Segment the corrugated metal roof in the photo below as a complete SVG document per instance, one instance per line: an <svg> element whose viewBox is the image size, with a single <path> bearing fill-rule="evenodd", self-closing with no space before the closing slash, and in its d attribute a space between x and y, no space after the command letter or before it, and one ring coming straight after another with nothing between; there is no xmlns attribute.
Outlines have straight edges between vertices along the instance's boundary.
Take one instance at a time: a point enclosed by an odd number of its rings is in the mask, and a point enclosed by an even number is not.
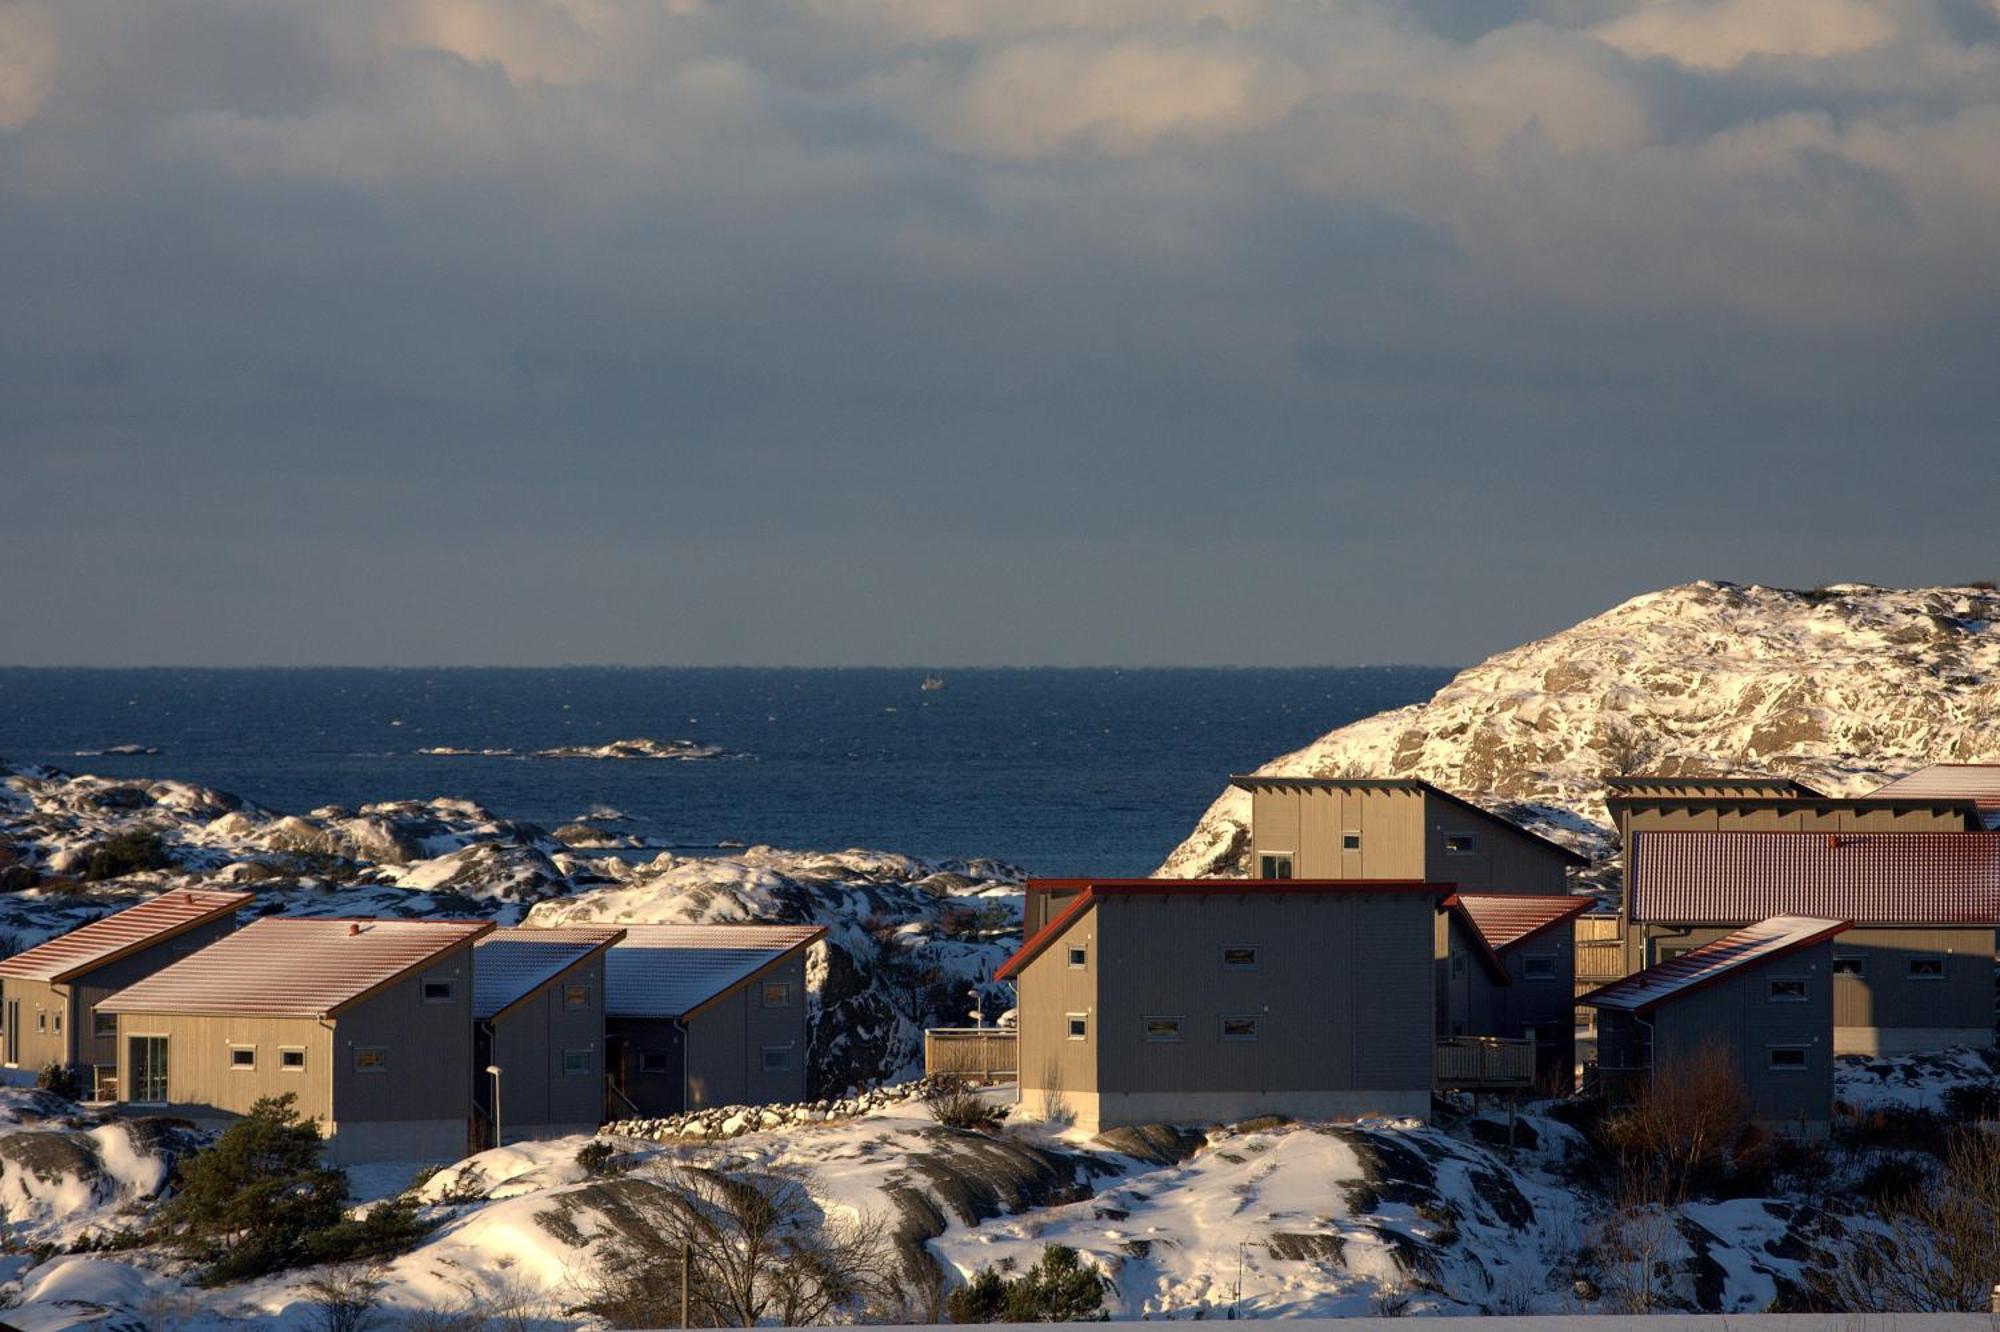
<svg viewBox="0 0 2000 1332"><path fill-rule="evenodd" d="M1907 798L1936 797L1971 800L1985 816L2000 814L2000 764L1933 764L1890 782L1874 791L1870 798Z"/></svg>
<svg viewBox="0 0 2000 1332"><path fill-rule="evenodd" d="M1524 942L1550 928L1583 913L1595 905L1595 896L1522 895L1458 893L1455 898L1489 946L1497 952Z"/></svg>
<svg viewBox="0 0 2000 1332"><path fill-rule="evenodd" d="M485 935L493 928L490 922L423 920L360 920L265 917L98 1003L104 1011L301 1016L327 1016L449 950Z"/></svg>
<svg viewBox="0 0 2000 1332"><path fill-rule="evenodd" d="M625 937L606 954L606 1007L608 1017L681 1018L787 954L820 938L826 930L819 926L726 924L718 925L629 925Z"/></svg>
<svg viewBox="0 0 2000 1332"><path fill-rule="evenodd" d="M1739 924L1783 914L1809 915L1869 925L1992 925L2000 922L2000 832L1839 833L1651 831L1638 834L1629 890L1633 920L1677 924Z"/></svg>
<svg viewBox="0 0 2000 1332"><path fill-rule="evenodd" d="M591 954L624 938L625 930L615 927L577 927L539 929L523 927L496 929L475 944L473 1007L475 1019L488 1020L550 983L555 978Z"/></svg>
<svg viewBox="0 0 2000 1332"><path fill-rule="evenodd" d="M1581 997L1578 1002L1608 1008L1639 1012L1714 982L1743 967L1777 958L1791 951L1823 941L1850 928L1849 921L1786 915L1769 918L1611 983Z"/></svg>
<svg viewBox="0 0 2000 1332"><path fill-rule="evenodd" d="M250 893L176 889L54 938L0 962L0 976L55 982L65 981L235 911L254 899Z"/></svg>
<svg viewBox="0 0 2000 1332"><path fill-rule="evenodd" d="M1030 879L1028 888L1078 892L1072 901L995 970L994 980L1011 980L1095 901L1126 896L1192 895L1299 895L1349 893L1428 893L1441 902L1453 893L1455 884L1407 880L1203 879Z"/></svg>

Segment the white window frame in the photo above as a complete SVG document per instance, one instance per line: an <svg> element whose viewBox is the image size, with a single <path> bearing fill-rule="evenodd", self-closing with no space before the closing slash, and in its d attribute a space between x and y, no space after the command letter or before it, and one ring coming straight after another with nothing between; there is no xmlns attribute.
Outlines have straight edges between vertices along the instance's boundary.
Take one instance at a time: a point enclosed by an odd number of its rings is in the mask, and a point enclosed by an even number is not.
<svg viewBox="0 0 2000 1332"><path fill-rule="evenodd" d="M1948 967L1947 957L1943 955L1922 955L1908 958L1906 968L1906 979L1919 982L1937 982L1945 980ZM1919 962L1935 962L1939 969L1934 973L1919 973L1915 969Z"/></svg>
<svg viewBox="0 0 2000 1332"><path fill-rule="evenodd" d="M1254 972L1261 969L1261 945L1239 943L1221 945L1218 955L1220 968L1225 971L1238 972ZM1247 952L1250 959L1246 962L1232 962L1229 955L1234 952Z"/></svg>
<svg viewBox="0 0 2000 1332"><path fill-rule="evenodd" d="M227 1042L226 1046L228 1053L228 1066L231 1071L257 1072L258 1067L257 1046L253 1043ZM239 1054L245 1054L249 1056L248 1062L241 1062L238 1058Z"/></svg>
<svg viewBox="0 0 2000 1332"><path fill-rule="evenodd" d="M302 1046L279 1046L279 1073L302 1074L307 1070L307 1049ZM297 1063L287 1063L287 1055L298 1055Z"/></svg>
<svg viewBox="0 0 2000 1332"><path fill-rule="evenodd" d="M1558 979L1558 958L1554 955L1523 955L1522 960L1522 979L1526 981L1543 981L1552 982ZM1534 970L1535 964L1546 964L1547 970L1543 973L1538 973Z"/></svg>
<svg viewBox="0 0 2000 1332"><path fill-rule="evenodd" d="M1442 834L1443 853L1448 856L1469 856L1478 854L1477 833L1462 831L1449 831ZM1454 848L1452 842L1461 840L1465 843L1463 847Z"/></svg>
<svg viewBox="0 0 2000 1332"><path fill-rule="evenodd" d="M1258 856L1258 876L1259 880L1278 881L1288 881L1296 878L1296 852L1287 851L1261 851ZM1268 868L1276 868L1275 862L1282 862L1283 874L1268 872Z"/></svg>
<svg viewBox="0 0 2000 1332"><path fill-rule="evenodd" d="M1065 945L1065 963L1066 969L1079 970L1088 968L1088 945L1075 944Z"/></svg>
<svg viewBox="0 0 2000 1332"><path fill-rule="evenodd" d="M148 1107L163 1107L171 1104L172 1089L171 1080L171 1041L169 1033L135 1031L122 1033L119 1072L121 1091L132 1090L127 1081L137 1081L133 1076L134 1071L125 1066L131 1062L130 1048L133 1040L157 1040L163 1042L163 1051L168 1061L168 1078L166 1082L166 1097L158 1100L131 1100L126 1104Z"/></svg>
<svg viewBox="0 0 2000 1332"><path fill-rule="evenodd" d="M1261 1014L1223 1014L1218 1017L1218 1038L1225 1043L1251 1043L1261 1040ZM1248 1022L1250 1026L1248 1034L1229 1034L1230 1023Z"/></svg>
<svg viewBox="0 0 2000 1332"><path fill-rule="evenodd" d="M1803 1003L1810 1002L1809 978L1800 976L1776 976L1767 978L1767 1003ZM1780 985L1789 986L1796 985L1799 989L1799 993L1782 995L1777 992Z"/></svg>
<svg viewBox="0 0 2000 1332"><path fill-rule="evenodd" d="M1159 1014L1142 1017L1142 1038L1145 1043L1183 1043L1185 1039L1185 1015ZM1155 1024L1168 1024L1172 1024L1171 1032L1166 1034L1156 1033L1154 1029Z"/></svg>
<svg viewBox="0 0 2000 1332"><path fill-rule="evenodd" d="M1066 1039L1070 1041L1083 1042L1088 1040L1089 1026L1089 1014L1081 1012L1065 1013L1065 1025Z"/></svg>
<svg viewBox="0 0 2000 1332"><path fill-rule="evenodd" d="M1767 1046L1767 1067L1768 1071L1791 1072L1800 1072L1808 1070L1810 1066L1810 1045L1788 1044L1775 1044ZM1798 1051L1801 1057L1799 1063L1777 1063L1777 1054L1782 1051Z"/></svg>
<svg viewBox="0 0 2000 1332"><path fill-rule="evenodd" d="M1341 851L1346 852L1360 852L1362 848L1362 831L1357 829L1344 829L1341 834Z"/></svg>

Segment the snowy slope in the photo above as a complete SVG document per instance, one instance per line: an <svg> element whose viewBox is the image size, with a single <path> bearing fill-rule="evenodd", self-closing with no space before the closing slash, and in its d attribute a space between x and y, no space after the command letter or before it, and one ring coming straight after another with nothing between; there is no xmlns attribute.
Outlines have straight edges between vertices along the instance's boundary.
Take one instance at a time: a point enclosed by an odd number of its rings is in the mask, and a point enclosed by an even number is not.
<svg viewBox="0 0 2000 1332"><path fill-rule="evenodd" d="M1602 782L1618 773L1768 773L1795 777L1832 794L1863 794L1888 778L1932 761L2000 761L2000 732L1985 724L2000 702L2000 593L1976 588L1887 589L1846 584L1810 592L1699 581L1645 595L1547 638L1497 654L1459 674L1430 700L1342 727L1256 771L1285 776L1416 776L1521 819L1588 852L1609 851ZM1248 796L1227 790L1159 871L1177 877L1241 872Z"/></svg>

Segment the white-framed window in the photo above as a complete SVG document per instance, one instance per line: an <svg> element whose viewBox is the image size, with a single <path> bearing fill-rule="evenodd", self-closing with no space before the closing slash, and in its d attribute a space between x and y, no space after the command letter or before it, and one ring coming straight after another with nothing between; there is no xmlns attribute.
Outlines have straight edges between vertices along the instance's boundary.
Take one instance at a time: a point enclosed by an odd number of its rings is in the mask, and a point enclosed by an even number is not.
<svg viewBox="0 0 2000 1332"><path fill-rule="evenodd" d="M1477 852L1476 834L1468 832L1452 832L1444 834L1443 848L1446 855L1471 855Z"/></svg>
<svg viewBox="0 0 2000 1332"><path fill-rule="evenodd" d="M563 992L563 1007L571 1009L577 1009L587 1007L590 1001L590 988L587 984L573 983L565 985Z"/></svg>
<svg viewBox="0 0 2000 1332"><path fill-rule="evenodd" d="M1775 1045L1768 1048L1768 1067L1773 1070L1799 1071L1808 1068L1809 1047L1804 1045Z"/></svg>
<svg viewBox="0 0 2000 1332"><path fill-rule="evenodd" d="M1342 850L1348 852L1359 852L1362 847L1362 834L1357 830L1347 830L1342 833Z"/></svg>
<svg viewBox="0 0 2000 1332"><path fill-rule="evenodd" d="M230 1069L238 1071L254 1071L257 1066L257 1054L255 1045L231 1045L228 1049L228 1062Z"/></svg>
<svg viewBox="0 0 2000 1332"><path fill-rule="evenodd" d="M1524 980L1551 981L1557 979L1557 959L1552 956L1542 955L1540 956L1523 956L1522 961L1522 976Z"/></svg>
<svg viewBox="0 0 2000 1332"><path fill-rule="evenodd" d="M1088 1015L1083 1013L1067 1013L1065 1017L1066 1039L1073 1041L1083 1041L1088 1039Z"/></svg>
<svg viewBox="0 0 2000 1332"><path fill-rule="evenodd" d="M1912 980L1941 980L1945 978L1946 970L1946 959L1939 955L1911 957L1908 961L1907 977Z"/></svg>
<svg viewBox="0 0 2000 1332"><path fill-rule="evenodd" d="M761 1068L764 1073L780 1073L792 1071L793 1063L793 1049L789 1046L766 1046L761 1048Z"/></svg>
<svg viewBox="0 0 2000 1332"><path fill-rule="evenodd" d="M1144 1040L1150 1043L1177 1043L1183 1041L1184 1018L1180 1016L1156 1015L1143 1018Z"/></svg>
<svg viewBox="0 0 2000 1332"><path fill-rule="evenodd" d="M1259 1039L1261 1018L1256 1015L1223 1015L1220 1019L1220 1039L1226 1042L1238 1042L1255 1041Z"/></svg>
<svg viewBox="0 0 2000 1332"><path fill-rule="evenodd" d="M589 1076L593 1071L593 1055L591 1049L565 1049L562 1053L562 1073L566 1076Z"/></svg>
<svg viewBox="0 0 2000 1332"><path fill-rule="evenodd" d="M1067 945L1065 956L1066 967L1070 969L1086 969L1088 958L1088 951L1085 945Z"/></svg>
<svg viewBox="0 0 2000 1332"><path fill-rule="evenodd" d="M1809 998L1807 981L1803 978L1791 977L1771 978L1767 981L1767 1001L1775 1003L1800 1003L1807 1002Z"/></svg>
<svg viewBox="0 0 2000 1332"><path fill-rule="evenodd" d="M116 1013L93 1010L93 1035L100 1038L115 1037L118 1031L118 1019Z"/></svg>
<svg viewBox="0 0 2000 1332"><path fill-rule="evenodd" d="M1851 976L1864 979L1867 974L1867 960L1865 955L1857 953L1835 953L1832 963L1832 973L1836 976Z"/></svg>
<svg viewBox="0 0 2000 1332"><path fill-rule="evenodd" d="M789 981L773 981L764 983L761 988L762 1007L769 1009L790 1007L792 1002L792 987Z"/></svg>
<svg viewBox="0 0 2000 1332"><path fill-rule="evenodd" d="M1259 878L1267 880L1289 880L1294 878L1294 858L1292 852L1270 852L1259 854Z"/></svg>
<svg viewBox="0 0 2000 1332"><path fill-rule="evenodd" d="M353 1070L358 1073L386 1073L389 1067L389 1052L387 1047L377 1046L356 1046L353 1051Z"/></svg>
<svg viewBox="0 0 2000 1332"><path fill-rule="evenodd" d="M48 1029L48 1016L46 1012L42 1010L38 1010L36 1014L36 1029L38 1033L46 1033Z"/></svg>
<svg viewBox="0 0 2000 1332"><path fill-rule="evenodd" d="M53 1033L60 1034L63 1030L63 1014L61 1010L56 1010L52 1015Z"/></svg>
<svg viewBox="0 0 2000 1332"><path fill-rule="evenodd" d="M303 1072L306 1067L306 1050L302 1047L279 1047L279 1067L281 1072Z"/></svg>
<svg viewBox="0 0 2000 1332"><path fill-rule="evenodd" d="M1242 944L1222 946L1220 953L1221 969L1233 971L1256 971L1259 967L1259 949L1258 945Z"/></svg>
<svg viewBox="0 0 2000 1332"><path fill-rule="evenodd" d="M645 1074L665 1074L671 1071L669 1055L663 1052L641 1052L638 1057L638 1072Z"/></svg>
<svg viewBox="0 0 2000 1332"><path fill-rule="evenodd" d="M446 1004L452 1002L455 992L455 986L452 980L444 978L425 978L422 982L422 1001L427 1004Z"/></svg>

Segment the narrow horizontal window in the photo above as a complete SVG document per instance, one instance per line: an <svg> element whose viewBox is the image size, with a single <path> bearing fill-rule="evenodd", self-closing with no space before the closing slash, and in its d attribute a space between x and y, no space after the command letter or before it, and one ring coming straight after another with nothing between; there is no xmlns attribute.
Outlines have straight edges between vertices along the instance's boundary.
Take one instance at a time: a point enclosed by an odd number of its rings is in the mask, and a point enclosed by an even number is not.
<svg viewBox="0 0 2000 1332"><path fill-rule="evenodd" d="M1080 1013L1069 1013L1065 1017L1067 1039L1075 1041L1086 1040L1088 1035L1088 1020L1087 1015Z"/></svg>
<svg viewBox="0 0 2000 1332"><path fill-rule="evenodd" d="M1259 1039L1260 1025L1261 1020L1258 1016L1242 1015L1226 1015L1220 1019L1220 1038L1225 1041L1254 1041Z"/></svg>
<svg viewBox="0 0 2000 1332"><path fill-rule="evenodd" d="M1294 861L1291 853L1264 853L1259 856L1259 878L1269 880L1291 880L1294 876Z"/></svg>
<svg viewBox="0 0 2000 1332"><path fill-rule="evenodd" d="M1471 833L1447 833L1444 837L1444 852L1449 855L1468 855L1476 853L1476 836Z"/></svg>
<svg viewBox="0 0 2000 1332"><path fill-rule="evenodd" d="M386 1072L389 1065L388 1051L386 1047L374 1046L355 1047L353 1054L353 1067L356 1072Z"/></svg>
<svg viewBox="0 0 2000 1332"><path fill-rule="evenodd" d="M1533 980L1555 980L1557 973L1557 963L1555 957L1543 956L1529 956L1522 959L1522 974L1524 979Z"/></svg>
<svg viewBox="0 0 2000 1332"><path fill-rule="evenodd" d="M1767 984L1767 999L1771 1002L1805 1002L1808 998L1807 981L1799 978L1770 979Z"/></svg>
<svg viewBox="0 0 2000 1332"><path fill-rule="evenodd" d="M1178 1016L1152 1016L1144 1019L1144 1032L1146 1041L1169 1043L1183 1041L1183 1018Z"/></svg>
<svg viewBox="0 0 2000 1332"><path fill-rule="evenodd" d="M1247 971L1259 969L1259 950L1257 946L1241 945L1223 946L1221 953L1221 965L1225 970Z"/></svg>
<svg viewBox="0 0 2000 1332"><path fill-rule="evenodd" d="M1945 958L1937 956L1911 958L1908 963L1908 975L1910 979L1943 979L1945 975Z"/></svg>
<svg viewBox="0 0 2000 1332"><path fill-rule="evenodd" d="M574 1009L588 1007L590 1000L590 988L585 984L572 984L564 987L563 1002L564 1007Z"/></svg>
<svg viewBox="0 0 2000 1332"><path fill-rule="evenodd" d="M1808 1060L1808 1046L1774 1046L1769 1048L1769 1067L1774 1070L1795 1070L1807 1068Z"/></svg>
<svg viewBox="0 0 2000 1332"><path fill-rule="evenodd" d="M761 1048L761 1070L768 1073L790 1072L793 1066L793 1050L787 1046L769 1046Z"/></svg>
<svg viewBox="0 0 2000 1332"><path fill-rule="evenodd" d="M422 984L422 995L424 1003L433 1004L442 1004L451 1002L454 995L454 986L452 981L426 979Z"/></svg>
<svg viewBox="0 0 2000 1332"><path fill-rule="evenodd" d="M1865 977L1867 970L1865 957L1858 954L1836 954L1833 960L1832 971L1835 976L1843 975L1859 977Z"/></svg>
<svg viewBox="0 0 2000 1332"><path fill-rule="evenodd" d="M767 982L762 987L762 1003L764 1008L788 1008L792 1002L792 988L790 982Z"/></svg>
<svg viewBox="0 0 2000 1332"><path fill-rule="evenodd" d="M664 1074L671 1071L669 1056L665 1053L653 1052L642 1052L639 1056L638 1066L641 1073L650 1074Z"/></svg>
<svg viewBox="0 0 2000 1332"><path fill-rule="evenodd" d="M1066 949L1066 966L1071 969L1081 969L1087 967L1087 949L1083 946L1071 946Z"/></svg>
<svg viewBox="0 0 2000 1332"><path fill-rule="evenodd" d="M298 1072L304 1070L306 1066L306 1051L302 1048L280 1048L280 1069L284 1071Z"/></svg>
<svg viewBox="0 0 2000 1332"><path fill-rule="evenodd" d="M93 1016L93 1034L98 1037L116 1037L118 1029L117 1014L98 1011L94 1011Z"/></svg>
<svg viewBox="0 0 2000 1332"><path fill-rule="evenodd" d="M1361 850L1362 841L1360 831L1347 831L1342 834L1342 850L1352 852Z"/></svg>
<svg viewBox="0 0 2000 1332"><path fill-rule="evenodd" d="M232 1046L229 1050L229 1064L232 1069L247 1070L254 1070L257 1063L255 1046Z"/></svg>
<svg viewBox="0 0 2000 1332"><path fill-rule="evenodd" d="M592 1050L586 1049L567 1049L562 1052L562 1073L567 1076L589 1076L593 1070Z"/></svg>

